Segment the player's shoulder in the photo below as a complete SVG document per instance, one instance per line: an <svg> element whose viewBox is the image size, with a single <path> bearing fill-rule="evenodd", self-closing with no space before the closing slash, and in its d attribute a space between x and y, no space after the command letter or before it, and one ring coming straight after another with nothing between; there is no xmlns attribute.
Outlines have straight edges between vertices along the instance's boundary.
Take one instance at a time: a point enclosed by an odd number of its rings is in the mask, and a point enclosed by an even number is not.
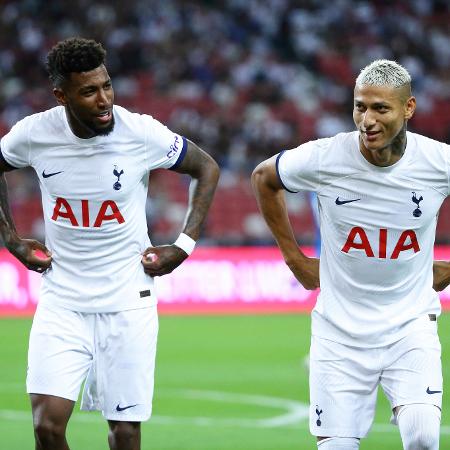
<svg viewBox="0 0 450 450"><path fill-rule="evenodd" d="M437 158L441 159L443 156L446 160L449 156L450 146L445 143L420 134L411 132L407 132L407 138L408 146L411 142L411 146L414 152L416 157L420 158L429 159L433 159Z"/></svg>
<svg viewBox="0 0 450 450"><path fill-rule="evenodd" d="M445 143L431 138L417 133L407 131L407 137L408 141L411 140L415 141L416 144L421 147L426 148L432 148L441 149L445 147L448 148L450 147L449 145Z"/></svg>
<svg viewBox="0 0 450 450"><path fill-rule="evenodd" d="M331 137L327 137L321 138L308 142L306 145L310 146L318 150L327 151L331 151L336 149L339 151L350 148L357 143L357 132L355 131L353 132L345 132L339 133Z"/></svg>
<svg viewBox="0 0 450 450"><path fill-rule="evenodd" d="M114 105L114 114L116 122L118 121L122 122L126 125L147 124L156 121L151 115L131 111L126 108L119 105Z"/></svg>
<svg viewBox="0 0 450 450"><path fill-rule="evenodd" d="M11 129L10 132L17 134L26 134L32 137L40 137L47 132L58 132L63 122L64 109L61 105L47 110L29 115L17 121Z"/></svg>

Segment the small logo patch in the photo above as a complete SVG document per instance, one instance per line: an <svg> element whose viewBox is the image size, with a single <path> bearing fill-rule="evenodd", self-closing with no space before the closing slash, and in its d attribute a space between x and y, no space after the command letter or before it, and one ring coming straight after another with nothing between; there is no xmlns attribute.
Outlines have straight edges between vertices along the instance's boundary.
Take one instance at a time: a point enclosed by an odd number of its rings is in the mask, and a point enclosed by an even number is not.
<svg viewBox="0 0 450 450"><path fill-rule="evenodd" d="M121 412L130 408L134 408L133 407L137 406L137 404L131 405L124 407L120 407L120 405L119 403L116 407L116 411Z"/></svg>
<svg viewBox="0 0 450 450"><path fill-rule="evenodd" d="M443 391L441 390L430 390L430 389L428 386L426 392L428 394L435 394L440 393Z"/></svg>
<svg viewBox="0 0 450 450"><path fill-rule="evenodd" d="M316 405L316 410L317 418L316 422L317 426L321 426L322 423L320 419L320 415L324 412L323 411L321 408L320 411L318 405Z"/></svg>
<svg viewBox="0 0 450 450"><path fill-rule="evenodd" d="M151 296L151 291L149 290L142 290L144 291L140 291L140 298Z"/></svg>
<svg viewBox="0 0 450 450"><path fill-rule="evenodd" d="M422 214L422 212L419 205L422 200L423 200L423 196L420 196L420 198L417 198L416 193L412 191L413 197L412 195L412 200L417 206L417 207L413 212L413 216L416 217L420 217Z"/></svg>
<svg viewBox="0 0 450 450"><path fill-rule="evenodd" d="M361 200L360 198L356 199L348 200L340 200L338 196L335 201L336 205L342 205L353 202Z"/></svg>
<svg viewBox="0 0 450 450"><path fill-rule="evenodd" d="M42 174L43 178L48 178L64 172L65 171L60 171L52 173L45 173L45 170L43 170Z"/></svg>
<svg viewBox="0 0 450 450"><path fill-rule="evenodd" d="M120 182L120 177L124 172L123 168L119 173L117 165L114 165L113 175L117 177L117 181L113 184L113 189L116 190L120 190L122 186Z"/></svg>

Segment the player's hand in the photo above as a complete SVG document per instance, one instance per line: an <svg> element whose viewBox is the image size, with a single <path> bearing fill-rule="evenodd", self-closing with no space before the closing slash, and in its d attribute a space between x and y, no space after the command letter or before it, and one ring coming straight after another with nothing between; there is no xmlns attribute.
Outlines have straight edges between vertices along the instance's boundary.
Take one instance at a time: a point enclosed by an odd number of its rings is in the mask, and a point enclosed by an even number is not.
<svg viewBox="0 0 450 450"><path fill-rule="evenodd" d="M450 262L444 261L433 261L433 289L439 292L445 289L450 283Z"/></svg>
<svg viewBox="0 0 450 450"><path fill-rule="evenodd" d="M299 254L299 257L292 260L286 260L286 263L298 281L302 284L305 289L310 290L314 290L320 287L319 264L320 259L311 257L301 257Z"/></svg>
<svg viewBox="0 0 450 450"><path fill-rule="evenodd" d="M184 261L189 256L181 249L174 245L162 245L164 246L150 247L143 252L142 262L145 273L153 277L165 275L170 273Z"/></svg>
<svg viewBox="0 0 450 450"><path fill-rule="evenodd" d="M21 262L30 270L42 273L46 271L51 265L52 259L51 252L41 243L35 240L18 238L11 242L7 246L8 250Z"/></svg>

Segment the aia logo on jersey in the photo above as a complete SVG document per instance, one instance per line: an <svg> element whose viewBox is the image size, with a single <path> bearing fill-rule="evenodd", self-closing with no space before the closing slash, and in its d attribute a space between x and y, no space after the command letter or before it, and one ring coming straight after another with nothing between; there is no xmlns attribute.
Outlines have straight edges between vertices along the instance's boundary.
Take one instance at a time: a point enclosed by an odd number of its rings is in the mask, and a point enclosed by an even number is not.
<svg viewBox="0 0 450 450"><path fill-rule="evenodd" d="M120 182L120 178L121 176L124 172L124 170L118 171L118 166L116 165L114 165L113 175L117 177L117 181L113 184L113 189L116 190L120 190L122 186Z"/></svg>
<svg viewBox="0 0 450 450"><path fill-rule="evenodd" d="M97 228L101 227L104 222L116 220L119 225L125 222L125 221L116 203L111 200L107 200L102 203L92 225L90 215L89 204L88 200L81 200L81 217L76 217L70 204L67 200L61 197L57 197L52 217L52 220L57 221L59 218L68 219L73 227L79 227L81 222L81 227L88 227L92 226Z"/></svg>
<svg viewBox="0 0 450 450"><path fill-rule="evenodd" d="M376 243L371 244L364 229L360 227L353 227L349 233L346 242L341 250L343 252L348 253L352 249L365 251L367 257L375 257L374 249L378 248L378 252L377 257L381 259L387 259L387 245L388 229L379 229L378 244L376 248ZM406 230L401 233L395 246L389 257L391 259L398 259L401 252L405 251L412 250L416 253L420 251L418 240L414 230Z"/></svg>
<svg viewBox="0 0 450 450"><path fill-rule="evenodd" d="M167 155L168 158L172 158L180 149L180 145L181 141L179 137L180 136L175 136L175 140L173 144L171 146L170 144L170 149Z"/></svg>

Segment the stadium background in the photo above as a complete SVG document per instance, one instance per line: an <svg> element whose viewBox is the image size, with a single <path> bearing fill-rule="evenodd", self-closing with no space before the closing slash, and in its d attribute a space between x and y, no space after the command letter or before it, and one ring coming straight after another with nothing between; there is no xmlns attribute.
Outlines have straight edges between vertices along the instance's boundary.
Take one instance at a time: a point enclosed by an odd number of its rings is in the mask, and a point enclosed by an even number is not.
<svg viewBox="0 0 450 450"><path fill-rule="evenodd" d="M162 311L176 313L255 313L242 316L162 316L154 420L144 438L152 448L205 449L233 448L245 450L255 448L277 449L311 448L305 420L281 421L278 428L263 421L268 408L288 408L262 396L307 403L307 372L302 361L308 350L309 319L307 315L261 315L257 313L309 311L315 297L300 288L285 270L257 208L248 180L252 168L266 157L309 140L353 129L351 117L353 80L360 68L375 58L393 58L406 66L413 76L418 109L409 129L449 143L450 131L450 8L446 0L376 1L325 0L120 1L86 1L3 0L0 5L0 135L4 135L19 118L55 105L43 63L46 53L56 41L75 34L100 40L108 50L108 68L115 88L116 103L153 116L209 151L221 165L222 175L212 210L188 274L209 274L206 293L191 289L188 296L173 289L174 282L162 282ZM0 319L0 429L9 449L31 448L31 429L28 403L23 393L27 335L31 319ZM187 200L187 178L163 170L152 175L147 213L151 238L156 243L168 243L178 235ZM32 171L22 170L7 174L13 216L23 236L44 237L38 184ZM39 280L21 269L4 251L0 252L0 315L30 314L34 308ZM312 210L308 195L287 195L288 205L298 241L312 252L316 237ZM361 448L400 448L393 429L384 428L390 413L382 399L374 431ZM450 202L446 201L441 211L437 233L440 257L450 259ZM71 432L76 448L85 448L88 437L96 435L100 422L76 419ZM450 346L449 318L444 314L440 328L444 351L444 375L450 376L445 357ZM444 409L443 448L450 448L449 423ZM196 284L179 270L175 276L183 277L183 287ZM227 282L238 277L239 284L224 295ZM450 299L448 288L442 297L445 305ZM101 443L89 448L103 448Z"/></svg>

